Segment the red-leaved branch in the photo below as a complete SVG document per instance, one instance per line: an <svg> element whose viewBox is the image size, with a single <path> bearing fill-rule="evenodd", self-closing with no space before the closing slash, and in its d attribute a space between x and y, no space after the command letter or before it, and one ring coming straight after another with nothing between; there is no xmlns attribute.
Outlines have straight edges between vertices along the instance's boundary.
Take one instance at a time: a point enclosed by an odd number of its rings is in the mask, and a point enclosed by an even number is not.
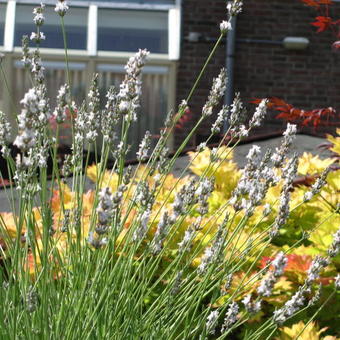
<svg viewBox="0 0 340 340"><path fill-rule="evenodd" d="M337 50L340 49L340 19L333 19L330 15L330 10L329 6L333 4L333 0L299 0L306 5L313 8L317 11L319 15L315 17L315 21L310 24L317 28L317 33L323 32L327 30L332 30L337 40L332 44L333 48Z"/></svg>
<svg viewBox="0 0 340 340"><path fill-rule="evenodd" d="M282 119L288 122L297 124L301 126L310 126L316 129L320 126L339 125L340 114L332 107L309 110L310 111L297 108L281 99L274 97L268 98L268 108L278 111L280 113L275 118ZM262 100L257 98L253 100L252 99L251 103L259 104Z"/></svg>

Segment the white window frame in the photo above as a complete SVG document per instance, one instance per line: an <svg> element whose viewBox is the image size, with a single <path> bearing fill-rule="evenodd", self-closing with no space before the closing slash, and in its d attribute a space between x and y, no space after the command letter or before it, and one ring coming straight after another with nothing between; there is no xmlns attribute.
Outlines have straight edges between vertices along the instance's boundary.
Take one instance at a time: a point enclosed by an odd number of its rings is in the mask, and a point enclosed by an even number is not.
<svg viewBox="0 0 340 340"><path fill-rule="evenodd" d="M11 52L13 51L14 39L15 19L16 9L16 1L14 0L10 0L7 2L4 32L4 51L7 52Z"/></svg>
<svg viewBox="0 0 340 340"><path fill-rule="evenodd" d="M98 21L98 6L96 5L92 5L92 3L89 7L88 15L87 34L87 52L89 56L96 56L97 54L97 41Z"/></svg>
<svg viewBox="0 0 340 340"><path fill-rule="evenodd" d="M164 11L168 13L168 53L164 54L160 53L152 53L153 57L161 60L178 61L180 57L181 23L181 0L175 0L174 5L158 4L118 3L114 3L102 1L93 3L82 1L72 3L72 7L77 7L88 8L87 39L87 45L86 50L69 50L69 54L80 55L87 55L91 57L96 56L106 56L110 55L113 57L118 54L119 56L123 55L128 56L132 53L113 51L97 51L97 44L98 18L98 9L102 8L151 11ZM40 1L32 0L0 0L1 3L7 4L6 11L6 17L4 33L4 44L3 48L5 52L21 51L19 47L14 46L15 22L16 4L22 4L35 6L40 4ZM56 54L57 49L49 48L43 48L44 52L50 54ZM45 5L55 5L55 0L45 0Z"/></svg>

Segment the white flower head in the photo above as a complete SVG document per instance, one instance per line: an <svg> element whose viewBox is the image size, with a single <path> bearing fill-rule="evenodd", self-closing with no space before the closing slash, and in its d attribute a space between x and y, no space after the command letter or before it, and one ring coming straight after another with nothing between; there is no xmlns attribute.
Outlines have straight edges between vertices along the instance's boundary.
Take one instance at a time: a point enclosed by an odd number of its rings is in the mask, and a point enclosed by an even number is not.
<svg viewBox="0 0 340 340"><path fill-rule="evenodd" d="M251 149L249 151L246 157L248 160L253 161L259 157L261 153L261 148L257 145L253 145Z"/></svg>
<svg viewBox="0 0 340 340"><path fill-rule="evenodd" d="M241 12L242 10L243 3L242 0L234 0L232 1L228 1L227 8L228 12L230 16L235 16Z"/></svg>
<svg viewBox="0 0 340 340"><path fill-rule="evenodd" d="M35 43L39 43L43 40L47 39L46 38L45 34L42 32L35 33L37 32L32 32L30 38L30 40L34 41Z"/></svg>
<svg viewBox="0 0 340 340"><path fill-rule="evenodd" d="M63 17L65 15L69 8L67 4L67 1L61 0L59 0L56 5L55 10L55 12L59 14L59 16Z"/></svg>
<svg viewBox="0 0 340 340"><path fill-rule="evenodd" d="M221 33L225 33L231 30L232 30L232 26L230 22L231 21L222 21L220 24L220 29Z"/></svg>

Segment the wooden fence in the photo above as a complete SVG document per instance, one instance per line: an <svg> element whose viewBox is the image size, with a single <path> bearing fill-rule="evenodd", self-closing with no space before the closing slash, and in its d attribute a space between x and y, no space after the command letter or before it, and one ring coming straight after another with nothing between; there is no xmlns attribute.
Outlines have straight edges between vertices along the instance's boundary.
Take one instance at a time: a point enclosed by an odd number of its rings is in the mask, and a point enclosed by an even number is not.
<svg viewBox="0 0 340 340"><path fill-rule="evenodd" d="M138 116L138 122L133 125L129 136L131 147L129 158L135 158L135 154L138 149L139 142L144 135L147 129L156 137L167 113L174 104L175 65L167 61L158 61L154 63L148 63L143 72L143 82L142 89L141 108ZM70 78L72 86L72 96L78 105L86 98L90 81L94 72L99 73L99 89L101 94L103 106L105 101L105 95L109 87L113 85L118 89L120 84L124 77L124 65L125 59L114 60L107 58L99 59L74 58L69 61ZM18 55L13 55L7 63L5 70L7 74L7 83L13 96L12 98L5 95L6 91L4 81L0 82L0 108L7 110L11 117L12 123L16 120L14 118L20 109L20 101L28 89L33 85L28 72L23 66ZM44 62L46 83L52 111L53 110L57 93L60 86L66 82L66 76L65 65L61 57L48 56L47 61ZM65 136L70 133L64 131Z"/></svg>

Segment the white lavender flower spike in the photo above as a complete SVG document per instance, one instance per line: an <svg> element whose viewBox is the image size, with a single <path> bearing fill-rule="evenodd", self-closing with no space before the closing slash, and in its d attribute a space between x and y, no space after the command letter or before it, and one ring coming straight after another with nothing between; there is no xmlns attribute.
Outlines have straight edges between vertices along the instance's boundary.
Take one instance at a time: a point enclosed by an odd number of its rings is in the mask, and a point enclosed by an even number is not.
<svg viewBox="0 0 340 340"><path fill-rule="evenodd" d="M220 313L216 310L210 313L207 318L206 325L207 333L209 334L213 334L215 333L215 329L217 321L218 321L219 314Z"/></svg>
<svg viewBox="0 0 340 340"><path fill-rule="evenodd" d="M330 257L334 257L338 255L340 252L340 225L338 229L333 235L333 241L331 245L328 250L328 254Z"/></svg>
<svg viewBox="0 0 340 340"><path fill-rule="evenodd" d="M1 152L4 158L8 157L10 154L10 150L8 146L11 136L11 127L9 123L6 118L5 114L1 111L0 112L0 140Z"/></svg>
<svg viewBox="0 0 340 340"><path fill-rule="evenodd" d="M43 14L44 12L45 6L42 2L41 5L38 7L34 8L33 13L35 15L33 19L34 22L36 26L40 26L44 24L45 18Z"/></svg>
<svg viewBox="0 0 340 340"><path fill-rule="evenodd" d="M249 124L250 128L256 127L260 126L262 122L266 115L267 111L267 107L268 101L267 99L263 99L257 107L253 116Z"/></svg>
<svg viewBox="0 0 340 340"><path fill-rule="evenodd" d="M57 123L59 124L63 123L66 119L67 115L66 116L66 111L69 105L70 101L69 95L70 95L69 91L69 86L66 84L61 86L58 92L57 99L57 105L53 113L53 115L55 118Z"/></svg>
<svg viewBox="0 0 340 340"><path fill-rule="evenodd" d="M212 87L207 101L202 110L202 117L206 117L210 116L213 112L213 108L217 105L224 94L226 89L227 80L226 73L226 69L222 68L218 76L219 77L214 78Z"/></svg>
<svg viewBox="0 0 340 340"><path fill-rule="evenodd" d="M239 306L238 305L236 302L232 302L229 306L229 307L226 313L223 325L222 326L221 332L223 333L227 331L230 327L238 321Z"/></svg>

